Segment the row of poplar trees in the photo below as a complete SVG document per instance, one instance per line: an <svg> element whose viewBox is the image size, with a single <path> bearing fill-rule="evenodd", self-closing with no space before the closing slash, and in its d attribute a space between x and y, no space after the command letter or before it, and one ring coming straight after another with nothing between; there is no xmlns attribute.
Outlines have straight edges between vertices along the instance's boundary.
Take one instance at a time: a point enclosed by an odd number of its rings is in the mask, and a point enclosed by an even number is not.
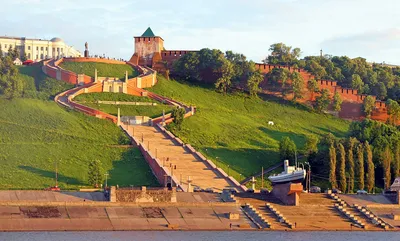
<svg viewBox="0 0 400 241"><path fill-rule="evenodd" d="M368 192L372 192L375 184L375 169L371 147L367 141L364 143L359 142L356 138L351 137L346 142L336 141L332 141L329 148L329 164L330 168L329 179L332 189L338 189L344 192L352 193L355 188L355 181L357 184L357 188L360 190L364 190L366 186ZM388 169L390 174L390 166Z"/></svg>

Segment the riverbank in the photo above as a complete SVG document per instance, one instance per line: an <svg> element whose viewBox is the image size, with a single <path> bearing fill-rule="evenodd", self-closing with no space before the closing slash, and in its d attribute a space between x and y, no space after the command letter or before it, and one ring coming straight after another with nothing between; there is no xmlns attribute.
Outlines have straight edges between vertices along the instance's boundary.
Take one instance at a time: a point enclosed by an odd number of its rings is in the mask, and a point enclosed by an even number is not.
<svg viewBox="0 0 400 241"><path fill-rule="evenodd" d="M300 194L300 206L285 206L269 194L256 194L244 193L231 196L229 200L222 201L220 194L200 192L190 193L176 192L176 202L109 202L101 192L62 192L40 191L0 191L0 231L24 232L29 231L130 231L134 230L143 231L240 231L297 231L301 232L318 231L399 231L398 220L390 220L389 214L400 213L400 206L382 202L389 201L380 196L370 196L371 200L380 200L381 204L363 199L366 208L370 205L374 213L391 227L387 229L370 221L352 206L359 201L356 196L342 196L348 203L353 202L348 208L349 215L334 207L337 201L324 194ZM360 226L351 217L352 215L364 225Z"/></svg>

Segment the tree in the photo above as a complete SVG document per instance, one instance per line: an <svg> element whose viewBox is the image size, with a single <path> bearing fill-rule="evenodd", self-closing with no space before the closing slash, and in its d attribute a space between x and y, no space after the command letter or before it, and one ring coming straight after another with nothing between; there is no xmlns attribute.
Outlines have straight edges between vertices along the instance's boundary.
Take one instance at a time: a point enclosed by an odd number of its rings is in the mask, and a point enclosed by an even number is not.
<svg viewBox="0 0 400 241"><path fill-rule="evenodd" d="M400 107L397 101L396 101L389 99L388 99L386 103L387 107L387 114L389 115L389 119L388 120L390 124L396 125L399 119L400 115Z"/></svg>
<svg viewBox="0 0 400 241"><path fill-rule="evenodd" d="M368 192L372 192L375 185L375 167L373 162L373 158L371 148L367 140L365 143L365 150L367 161L367 188Z"/></svg>
<svg viewBox="0 0 400 241"><path fill-rule="evenodd" d="M344 147L340 142L338 145L338 152L340 162L339 171L339 186L341 191L345 192L346 190L347 185L346 178L346 153Z"/></svg>
<svg viewBox="0 0 400 241"><path fill-rule="evenodd" d="M329 149L329 161L330 159L329 165L330 169L329 174L329 179L332 189L336 189L337 188L336 171L336 150L333 144L332 144Z"/></svg>
<svg viewBox="0 0 400 241"><path fill-rule="evenodd" d="M389 146L387 145L384 150L383 157L383 167L385 182L385 189L389 189L391 184L391 169L390 165L392 160L391 156L391 152Z"/></svg>
<svg viewBox="0 0 400 241"><path fill-rule="evenodd" d="M185 113L185 109L180 107L177 107L172 111L171 116L173 118L173 122L175 125L175 126L179 131L181 128L181 126L183 122Z"/></svg>
<svg viewBox="0 0 400 241"><path fill-rule="evenodd" d="M363 110L367 117L368 118L370 118L373 110L375 106L375 101L374 97L373 97L369 95L370 96L367 96L364 100L363 106Z"/></svg>
<svg viewBox="0 0 400 241"><path fill-rule="evenodd" d="M323 89L321 92L321 96L317 97L316 99L315 106L317 110L317 111L322 112L324 110L326 110L329 105L330 101L329 96L329 91L327 89Z"/></svg>
<svg viewBox="0 0 400 241"><path fill-rule="evenodd" d="M11 99L21 96L23 91L24 86L23 82L18 76L18 70L14 64L10 56L5 56L0 62L0 93L3 94L6 98Z"/></svg>
<svg viewBox="0 0 400 241"><path fill-rule="evenodd" d="M352 82L351 86L352 88L357 90L360 95L362 93L362 89L364 85L364 83L361 78L358 74L353 74L352 77Z"/></svg>
<svg viewBox="0 0 400 241"><path fill-rule="evenodd" d="M28 60L26 53L24 52L21 57L21 61L24 62L27 60Z"/></svg>
<svg viewBox="0 0 400 241"><path fill-rule="evenodd" d="M304 148L307 155L311 155L309 154L314 153L318 152L318 146L319 140L316 136L312 135L308 136L307 135L305 146Z"/></svg>
<svg viewBox="0 0 400 241"><path fill-rule="evenodd" d="M317 80L319 80L323 78L323 77L327 75L326 70L315 60L310 60L312 61L307 61L307 64L306 69L312 73Z"/></svg>
<svg viewBox="0 0 400 241"><path fill-rule="evenodd" d="M93 186L96 187L98 187L101 182L102 184L102 174L101 165L100 161L96 160L93 160L89 162L88 171L88 183Z"/></svg>
<svg viewBox="0 0 400 241"><path fill-rule="evenodd" d="M251 96L257 96L257 94L260 90L259 85L264 79L264 77L262 73L258 71L254 71L250 76L247 81L247 87Z"/></svg>
<svg viewBox="0 0 400 241"><path fill-rule="evenodd" d="M301 76L299 72L295 71L293 71L292 75L291 73L292 85L292 89L294 94L293 99L294 100L298 99L303 98L304 80L302 76Z"/></svg>
<svg viewBox="0 0 400 241"><path fill-rule="evenodd" d="M295 159L296 147L295 143L288 137L283 137L279 144L279 152L280 160L293 160Z"/></svg>
<svg viewBox="0 0 400 241"><path fill-rule="evenodd" d="M376 87L376 91L375 91L378 98L382 100L386 98L387 94L387 89L384 83L383 82L379 82Z"/></svg>
<svg viewBox="0 0 400 241"><path fill-rule="evenodd" d="M227 93L228 90L231 86L231 77L232 79L234 73L233 70L233 66L231 62L225 59L224 59L221 64L219 68L218 68L213 72L218 75L219 75L219 77L216 82L215 85L216 89L224 93Z"/></svg>
<svg viewBox="0 0 400 241"><path fill-rule="evenodd" d="M271 51L271 54L262 62L272 64L288 65L288 66L292 65L296 63L298 58L300 57L301 52L302 51L298 48L291 49L293 48L282 43L275 43L270 46L269 51Z"/></svg>
<svg viewBox="0 0 400 241"><path fill-rule="evenodd" d="M357 144L357 139L353 138L355 137L350 137L348 141L348 147L347 145L348 150L347 153L347 157L349 177L349 185L348 189L350 193L352 193L354 189L354 183L355 171L354 154L354 149L356 142Z"/></svg>
<svg viewBox="0 0 400 241"><path fill-rule="evenodd" d="M319 89L317 81L314 79L310 79L307 83L307 88L310 93L310 100L311 102L314 98L314 93L319 91Z"/></svg>
<svg viewBox="0 0 400 241"><path fill-rule="evenodd" d="M357 169L357 176L359 183L358 187L360 191L361 190L364 190L365 186L364 188L364 158L363 147L362 143L359 143L357 146L356 151Z"/></svg>
<svg viewBox="0 0 400 241"><path fill-rule="evenodd" d="M339 93L340 92L335 92L333 99L333 106L335 111L339 112L341 110L342 102L343 102Z"/></svg>
<svg viewBox="0 0 400 241"><path fill-rule="evenodd" d="M394 146L394 155L393 170L393 174L394 178L395 178L399 177L400 171L400 141L398 140L397 140Z"/></svg>

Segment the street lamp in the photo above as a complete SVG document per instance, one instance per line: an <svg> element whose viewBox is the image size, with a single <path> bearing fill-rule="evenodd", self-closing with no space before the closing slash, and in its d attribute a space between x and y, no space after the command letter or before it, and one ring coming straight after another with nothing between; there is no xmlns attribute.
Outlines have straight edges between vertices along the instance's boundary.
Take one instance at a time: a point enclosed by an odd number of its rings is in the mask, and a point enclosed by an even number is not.
<svg viewBox="0 0 400 241"><path fill-rule="evenodd" d="M104 174L106 178L106 184L105 182L106 185L104 186L108 187L107 183L108 179L109 172L108 174L108 172Z"/></svg>
<svg viewBox="0 0 400 241"><path fill-rule="evenodd" d="M308 165L308 175L306 181L306 188L307 192L310 192L311 180L311 166L309 162L305 162L306 165ZM308 183L308 188L307 186Z"/></svg>

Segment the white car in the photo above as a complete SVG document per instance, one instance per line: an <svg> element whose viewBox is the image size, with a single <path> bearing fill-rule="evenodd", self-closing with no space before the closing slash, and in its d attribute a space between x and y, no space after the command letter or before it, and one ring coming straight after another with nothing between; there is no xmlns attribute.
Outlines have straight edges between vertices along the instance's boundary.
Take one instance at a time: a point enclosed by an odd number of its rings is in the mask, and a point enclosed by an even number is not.
<svg viewBox="0 0 400 241"><path fill-rule="evenodd" d="M363 190L359 190L358 189L357 194L368 194L367 191Z"/></svg>

